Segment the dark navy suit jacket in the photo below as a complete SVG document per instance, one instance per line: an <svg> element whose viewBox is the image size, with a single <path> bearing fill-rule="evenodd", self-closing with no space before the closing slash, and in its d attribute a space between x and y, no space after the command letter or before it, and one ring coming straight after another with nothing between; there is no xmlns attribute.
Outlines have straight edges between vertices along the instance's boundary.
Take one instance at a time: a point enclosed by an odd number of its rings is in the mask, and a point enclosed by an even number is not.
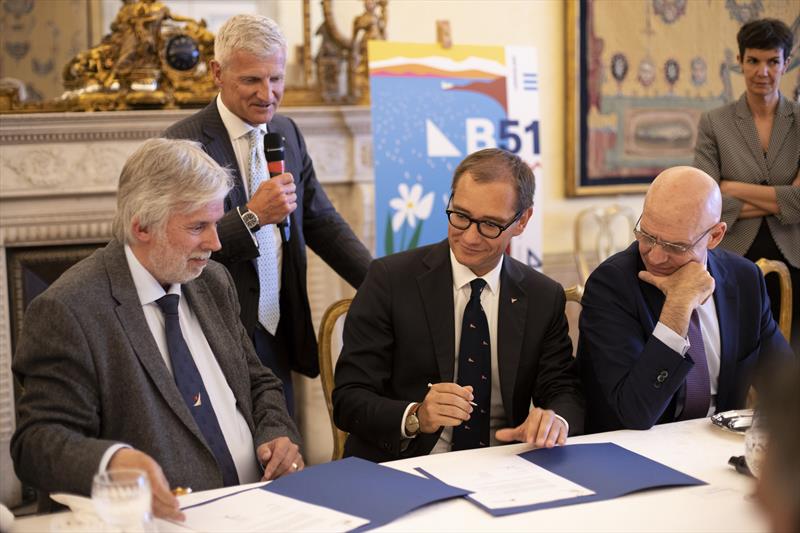
<svg viewBox="0 0 800 533"><path fill-rule="evenodd" d="M587 401L586 430L592 432L626 429L648 429L657 423L672 422L681 409L685 395L685 378L694 364L690 357L682 357L651 334L659 320L665 298L662 292L654 286L638 279L638 272L645 269L635 241L630 247L603 262L588 279L583 296L577 359ZM715 282L714 298L719 324L721 350L716 409L720 411L744 407L747 393L755 378L758 367L792 357L792 353L772 316L762 274L756 265L741 257L718 248L708 253L708 269ZM659 374L666 378L659 382Z"/></svg>
<svg viewBox="0 0 800 533"><path fill-rule="evenodd" d="M289 359L293 370L314 378L319 372L316 339L308 300L306 276L307 266L306 243L344 279L357 288L365 277L371 258L370 253L335 209L318 181L302 135L294 122L287 117L276 114L268 125L268 131L284 136L286 172L292 173L296 185L297 209L289 216L291 237L284 247L280 302L281 318L277 334L290 349ZM235 282L241 307L241 320L251 337L256 326L260 284L253 260L258 256L258 250L249 231L242 222L236 208L246 204L247 198L232 143L219 113L215 99L205 109L167 128L165 137L190 139L202 143L205 150L216 162L233 170L235 185L225 200L225 215L218 224L218 233L223 248L212 257L229 268Z"/></svg>

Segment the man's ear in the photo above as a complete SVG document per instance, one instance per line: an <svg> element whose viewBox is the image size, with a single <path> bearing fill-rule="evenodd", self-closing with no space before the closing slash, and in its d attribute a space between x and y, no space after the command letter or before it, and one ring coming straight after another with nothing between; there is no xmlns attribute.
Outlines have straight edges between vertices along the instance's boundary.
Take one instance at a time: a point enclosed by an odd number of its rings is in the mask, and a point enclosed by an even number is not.
<svg viewBox="0 0 800 533"><path fill-rule="evenodd" d="M716 248L719 244L723 238L726 232L727 228L727 224L721 221L717 225L710 233L710 237L707 244L707 248L710 250Z"/></svg>
<svg viewBox="0 0 800 533"><path fill-rule="evenodd" d="M131 223L131 232L133 237L137 242L142 243L146 243L151 241L154 237L152 228L143 226L140 222L138 217L134 217Z"/></svg>
<svg viewBox="0 0 800 533"><path fill-rule="evenodd" d="M214 81L217 88L221 88L221 67L220 63L216 60L212 59L209 63L212 71Z"/></svg>
<svg viewBox="0 0 800 533"><path fill-rule="evenodd" d="M530 207L523 212L514 231L514 236L518 236L523 233L527 224L532 216L534 208Z"/></svg>

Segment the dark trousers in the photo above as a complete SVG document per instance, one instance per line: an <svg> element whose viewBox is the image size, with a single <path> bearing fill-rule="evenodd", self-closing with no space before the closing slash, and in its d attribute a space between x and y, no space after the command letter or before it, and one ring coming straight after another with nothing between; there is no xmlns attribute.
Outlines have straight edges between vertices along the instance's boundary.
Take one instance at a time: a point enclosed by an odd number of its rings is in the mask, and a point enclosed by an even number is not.
<svg viewBox="0 0 800 533"><path fill-rule="evenodd" d="M756 237L745 257L753 261L763 258L782 261L789 269L792 287L792 307L793 311L791 335L791 345L796 355L800 356L800 269L793 267L784 256L773 239L766 220L763 220ZM776 322L779 318L780 306L780 283L777 275L772 274L765 277L767 291L770 299L772 312Z"/></svg>
<svg viewBox="0 0 800 533"><path fill-rule="evenodd" d="M274 336L267 332L259 323L254 331L253 340L256 353L264 366L268 367L283 383L283 389L286 401L287 408L290 416L294 419L294 397L290 363L289 362L289 351L285 342L282 341L282 336L279 328L278 335Z"/></svg>

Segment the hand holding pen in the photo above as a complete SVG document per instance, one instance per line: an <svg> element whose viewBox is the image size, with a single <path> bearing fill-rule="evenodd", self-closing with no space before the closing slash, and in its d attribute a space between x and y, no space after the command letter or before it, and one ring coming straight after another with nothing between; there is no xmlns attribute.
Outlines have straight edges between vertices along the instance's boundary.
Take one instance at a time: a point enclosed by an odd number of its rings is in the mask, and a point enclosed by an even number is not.
<svg viewBox="0 0 800 533"><path fill-rule="evenodd" d="M425 433L434 433L444 426L457 426L469 419L475 405L472 386L463 387L451 382L428 384L428 391L416 414L420 423L420 432Z"/></svg>

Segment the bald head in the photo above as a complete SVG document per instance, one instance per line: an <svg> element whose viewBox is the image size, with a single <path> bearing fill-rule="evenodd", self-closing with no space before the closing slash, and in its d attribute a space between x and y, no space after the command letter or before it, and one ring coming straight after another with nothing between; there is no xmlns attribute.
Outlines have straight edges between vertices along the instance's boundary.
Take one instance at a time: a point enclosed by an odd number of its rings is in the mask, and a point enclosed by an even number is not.
<svg viewBox="0 0 800 533"><path fill-rule="evenodd" d="M638 236L640 254L648 272L662 276L669 275L689 261L705 264L707 251L717 246L725 234L726 224L720 221L722 200L718 185L709 175L694 167L682 166L668 169L657 176L648 190L639 224L640 230L650 236L650 242ZM653 239L676 246L653 245ZM688 248L687 252L676 252L680 247Z"/></svg>
<svg viewBox="0 0 800 533"><path fill-rule="evenodd" d="M693 167L685 166L668 168L658 175L652 183L645 198L644 209L647 218L658 220L682 220L689 224L699 227L706 227L720 220L722 203L721 194L717 183L706 173Z"/></svg>

